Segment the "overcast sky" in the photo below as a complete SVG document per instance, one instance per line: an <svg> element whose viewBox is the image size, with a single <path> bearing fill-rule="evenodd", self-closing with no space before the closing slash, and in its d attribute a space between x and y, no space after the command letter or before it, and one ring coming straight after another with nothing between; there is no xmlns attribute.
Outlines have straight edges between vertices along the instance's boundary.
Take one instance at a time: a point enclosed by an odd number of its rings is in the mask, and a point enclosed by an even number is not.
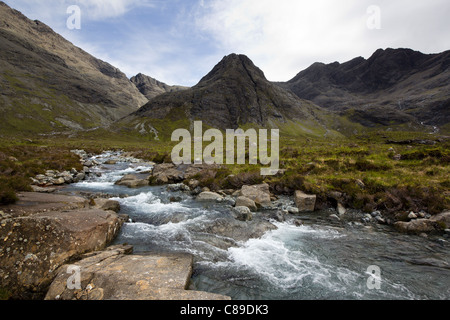
<svg viewBox="0 0 450 320"><path fill-rule="evenodd" d="M436 53L450 49L450 0L444 0L273 0L4 0L7 4L20 11L30 18L41 20L74 44L119 68L130 77L140 72L172 85L194 85L226 55L233 53L246 54L259 67L270 81L287 81L315 62L344 62L359 56L367 58L378 48L410 48L427 53ZM72 4L80 7L81 29L70 30L67 26L68 15L67 10Z"/></svg>

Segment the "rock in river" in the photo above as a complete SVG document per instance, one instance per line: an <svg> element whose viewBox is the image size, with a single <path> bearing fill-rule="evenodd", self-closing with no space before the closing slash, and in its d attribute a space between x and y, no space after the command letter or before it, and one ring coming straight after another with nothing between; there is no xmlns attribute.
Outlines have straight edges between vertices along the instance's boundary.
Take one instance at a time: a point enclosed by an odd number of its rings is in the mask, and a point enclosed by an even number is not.
<svg viewBox="0 0 450 320"><path fill-rule="evenodd" d="M133 247L127 246L115 246L103 251L87 255L74 265L81 270L80 288L67 289L68 278L72 275L67 272L68 265L61 267L46 296L46 300L229 300L229 297L210 293L187 290L192 272L193 258L190 254L160 254L130 255Z"/></svg>
<svg viewBox="0 0 450 320"><path fill-rule="evenodd" d="M8 290L13 298L22 299L33 299L42 297L56 275L55 270L71 259L87 252L102 249L112 241L118 233L123 222L115 212L96 209L83 208L69 211L61 210L34 213L32 209L24 215L0 220L0 239L2 243L0 250L0 287ZM37 194L36 198L40 195L50 198L48 194ZM70 201L70 196L64 198ZM71 206L66 203L65 208ZM64 207L61 203L60 208Z"/></svg>

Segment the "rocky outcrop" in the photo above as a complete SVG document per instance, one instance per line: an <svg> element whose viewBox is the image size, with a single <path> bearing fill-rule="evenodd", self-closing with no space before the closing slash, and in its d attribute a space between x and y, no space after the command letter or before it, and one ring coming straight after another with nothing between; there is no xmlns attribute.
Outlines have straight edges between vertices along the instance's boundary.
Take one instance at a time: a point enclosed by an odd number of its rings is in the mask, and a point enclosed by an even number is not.
<svg viewBox="0 0 450 320"><path fill-rule="evenodd" d="M189 88L180 86L171 86L157 80L151 77L145 75L140 73L130 79L130 80L147 99L150 100L164 93L171 92L175 92L185 90Z"/></svg>
<svg viewBox="0 0 450 320"><path fill-rule="evenodd" d="M312 212L315 210L316 200L317 199L316 195L308 195L301 191L296 191L294 196L294 200L300 212Z"/></svg>
<svg viewBox="0 0 450 320"><path fill-rule="evenodd" d="M54 278L56 269L68 261L85 253L105 248L115 237L121 228L123 221L115 212L89 208L86 203L79 198L44 194L25 194L17 204L9 208L10 214L1 218L0 225L0 237L2 244L0 251L0 287L6 289L13 298L41 298ZM83 203L86 208L79 208Z"/></svg>
<svg viewBox="0 0 450 320"><path fill-rule="evenodd" d="M281 87L289 89L301 98L310 100L322 107L344 112L352 120L367 126L383 125L388 126L395 124L410 122L416 125L421 122L430 125L444 125L450 121L449 107L450 101L448 93L450 73L448 66L450 62L450 51L443 52L438 54L426 54L408 49L388 49L384 50L378 49L368 60L360 57L344 63L335 62L330 64L316 63L298 74L291 80L285 83L278 83Z"/></svg>
<svg viewBox="0 0 450 320"><path fill-rule="evenodd" d="M185 121L187 116L189 120L201 120L211 127L223 129L235 129L244 124L253 124L266 127L271 126L273 122L285 123L289 120L295 122L313 123L318 127L324 128L324 114L328 112L305 100L300 99L292 93L268 81L262 71L245 55L231 54L222 59L197 85L184 91L167 93L158 96L152 99L140 109L121 121L125 126L144 121L160 120L171 121ZM331 113L328 117L335 117ZM300 125L298 130L302 130ZM339 121L338 117L334 118Z"/></svg>
<svg viewBox="0 0 450 320"><path fill-rule="evenodd" d="M46 300L230 300L229 297L210 293L187 290L192 272L193 256L186 254L160 254L130 255L133 247L127 246L115 246L103 251L90 254L72 266L78 267L80 271L80 288L69 289L67 285L71 273L67 272L69 266L63 266L59 269L57 277L53 282L46 296Z"/></svg>

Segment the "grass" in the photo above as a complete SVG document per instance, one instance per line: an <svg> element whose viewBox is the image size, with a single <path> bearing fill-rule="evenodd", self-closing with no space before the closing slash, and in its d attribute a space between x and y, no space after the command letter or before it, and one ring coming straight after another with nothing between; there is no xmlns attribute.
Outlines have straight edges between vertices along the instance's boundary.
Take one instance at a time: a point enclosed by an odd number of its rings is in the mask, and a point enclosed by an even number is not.
<svg viewBox="0 0 450 320"><path fill-rule="evenodd" d="M395 131L391 132L374 131L349 138L336 137L316 138L309 136L296 137L292 135L281 135L280 168L285 170L284 175L264 177L260 176L260 166L248 165L224 165L221 169L205 172L197 177L203 187L208 187L213 190L240 188L244 184L268 183L275 194L292 194L297 190L316 194L321 205L333 204L330 194L335 191L343 194L342 200L346 206L367 211L382 210L389 212L425 210L430 213L437 213L450 208L450 142L444 139L431 146L417 144L407 145L391 144L386 141L415 140L437 138L424 133ZM14 201L15 192L28 190L29 177L44 172L48 169L67 170L80 165L77 157L70 153L70 149L83 149L92 153L99 153L105 150L123 150L131 152L134 156L159 163L171 161L170 154L176 142L156 141L153 135L141 135L131 131L127 134L110 132L102 129L92 133L86 133L75 138L60 137L46 138L30 143L25 140L2 140L0 147L0 187L3 203ZM393 154L401 154L401 161L394 160ZM9 157L14 157L19 161L12 161ZM161 124L151 123L155 128ZM362 181L363 187L358 184L358 180Z"/></svg>

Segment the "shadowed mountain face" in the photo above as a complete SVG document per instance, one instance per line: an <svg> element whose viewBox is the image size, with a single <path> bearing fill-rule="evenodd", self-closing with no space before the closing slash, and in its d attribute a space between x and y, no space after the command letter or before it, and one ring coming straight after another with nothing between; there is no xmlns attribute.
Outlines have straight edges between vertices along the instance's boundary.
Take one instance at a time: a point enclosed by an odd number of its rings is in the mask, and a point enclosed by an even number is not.
<svg viewBox="0 0 450 320"><path fill-rule="evenodd" d="M95 58L66 40L40 21L30 20L17 11L0 2L0 80L1 86L0 107L3 117L2 132L60 132L69 129L87 129L108 124L136 110L148 101L121 71L103 61Z"/></svg>
<svg viewBox="0 0 450 320"><path fill-rule="evenodd" d="M341 112L351 119L367 126L399 124L411 122L437 126L448 124L450 120L450 51L429 55L408 49L379 49L367 60L361 57L342 64L336 63L328 64L316 63L286 83L278 83L281 87L289 89L301 98L310 100L322 107Z"/></svg>
<svg viewBox="0 0 450 320"><path fill-rule="evenodd" d="M131 116L140 118L169 119L177 120L181 117L186 117L191 120L203 120L206 124L218 128L236 128L240 125L251 124L265 126L274 121L284 123L288 120L309 121L316 121L323 111L312 103L301 99L289 92L269 82L260 69L256 67L250 59L243 55L232 54L223 58L196 86L184 91L164 94L155 98Z"/></svg>
<svg viewBox="0 0 450 320"><path fill-rule="evenodd" d="M130 79L130 80L147 99L150 100L155 97L164 93L171 92L175 92L185 90L189 87L177 86L171 86L166 84L146 75L140 73Z"/></svg>

